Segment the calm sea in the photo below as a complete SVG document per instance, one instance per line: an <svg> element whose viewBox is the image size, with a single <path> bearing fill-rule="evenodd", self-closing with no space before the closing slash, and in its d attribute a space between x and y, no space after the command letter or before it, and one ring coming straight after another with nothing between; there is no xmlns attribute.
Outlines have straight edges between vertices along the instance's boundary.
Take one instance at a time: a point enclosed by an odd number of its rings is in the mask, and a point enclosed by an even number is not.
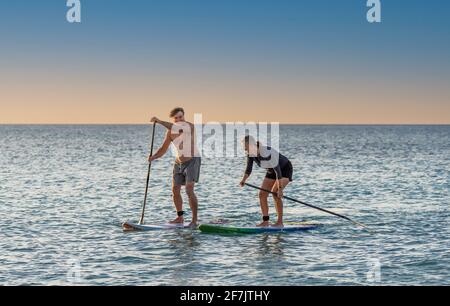
<svg viewBox="0 0 450 306"><path fill-rule="evenodd" d="M346 215L370 226L374 233L362 231L346 221L294 203L286 203L286 219L290 221L313 220L325 224L322 228L310 232L240 236L216 236L189 230L136 233L122 233L121 223L128 220L138 221L144 192L150 133L149 126L24 126L2 125L0 132L0 285L53 285L76 284L101 285L418 285L450 285L450 212L450 126L282 126L280 132L281 152L292 160L294 167L294 181L284 194ZM257 191L237 187L244 168L244 158L237 157L220 159L204 158L200 184L197 189L200 203L200 217L203 222L226 218L232 224L255 224L260 218ZM174 217L170 191L172 158L168 156L153 165L146 222L164 222ZM249 181L259 185L265 171L256 169ZM158 129L156 144L162 143L163 131Z"/></svg>

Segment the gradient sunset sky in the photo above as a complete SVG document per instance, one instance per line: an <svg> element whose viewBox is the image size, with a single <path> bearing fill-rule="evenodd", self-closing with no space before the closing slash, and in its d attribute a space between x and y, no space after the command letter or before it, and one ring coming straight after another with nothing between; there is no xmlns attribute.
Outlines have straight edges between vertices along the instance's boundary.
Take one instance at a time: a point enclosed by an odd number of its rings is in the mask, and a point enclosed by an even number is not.
<svg viewBox="0 0 450 306"><path fill-rule="evenodd" d="M66 0L1 0L0 5L0 123L146 123L152 114L166 119L168 111L175 106L185 106L190 120L193 113L202 113L205 121L273 121L285 123L343 124L450 124L450 0L382 0L382 24L369 24L366 19L366 0L82 0L82 24L69 24L66 20Z"/></svg>

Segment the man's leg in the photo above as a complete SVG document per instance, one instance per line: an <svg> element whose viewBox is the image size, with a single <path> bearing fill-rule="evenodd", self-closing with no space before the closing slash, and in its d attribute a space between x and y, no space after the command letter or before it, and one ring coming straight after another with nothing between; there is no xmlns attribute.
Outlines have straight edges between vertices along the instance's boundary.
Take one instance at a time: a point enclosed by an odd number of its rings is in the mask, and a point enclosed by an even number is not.
<svg viewBox="0 0 450 306"><path fill-rule="evenodd" d="M190 182L186 184L186 192L188 196L189 200L189 204L192 212L192 220L190 225L193 226L197 225L198 221L198 200L195 193L194 189L195 185L195 182Z"/></svg>
<svg viewBox="0 0 450 306"><path fill-rule="evenodd" d="M177 213L182 212L183 208L183 202L181 194L181 185L177 185L174 181L172 187L172 194L174 205L176 209ZM169 223L183 223L184 221L184 219L182 215L180 216L176 216L178 217Z"/></svg>
<svg viewBox="0 0 450 306"><path fill-rule="evenodd" d="M274 224L274 226L283 226L283 202L281 197L280 199L277 195L273 195L274 200L278 218L277 223ZM289 179L287 178L282 178L280 181L280 186L284 191L284 189L289 183ZM276 193L278 191L278 187L276 183L272 187L271 191Z"/></svg>
<svg viewBox="0 0 450 306"><path fill-rule="evenodd" d="M200 172L201 164L201 158L195 158L190 161L190 165L186 170L186 175L185 179L186 185L186 192L189 199L189 203L192 213L192 220L189 226L197 226L198 220L198 200L194 190L195 183L199 181Z"/></svg>
<svg viewBox="0 0 450 306"><path fill-rule="evenodd" d="M259 197L262 214L263 218L265 216L269 216L268 197L269 193L265 191L261 190L259 193ZM271 190L275 182L275 180L267 178L264 178L261 188L267 190ZM268 220L263 220L263 222L257 225L261 227L268 226L270 225L270 224Z"/></svg>

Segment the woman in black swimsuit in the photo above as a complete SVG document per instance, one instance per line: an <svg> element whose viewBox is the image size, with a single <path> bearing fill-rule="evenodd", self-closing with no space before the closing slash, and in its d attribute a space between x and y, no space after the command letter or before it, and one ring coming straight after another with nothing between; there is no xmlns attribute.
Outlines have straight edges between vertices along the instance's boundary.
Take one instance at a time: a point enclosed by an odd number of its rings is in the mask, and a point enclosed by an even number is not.
<svg viewBox="0 0 450 306"><path fill-rule="evenodd" d="M263 146L260 142L255 140L252 136L246 136L243 140L244 149L247 154L247 165L245 173L240 183L242 188L252 171L254 162L259 166L268 170L262 184L261 189L270 190L277 195L273 195L278 217L277 223L273 224L273 226L283 227L283 203L282 199L283 195L283 190L292 180L293 169L291 163L287 158L268 146ZM260 191L259 196L261 208L263 216L263 222L257 225L261 227L270 225L269 221L268 192L264 191Z"/></svg>

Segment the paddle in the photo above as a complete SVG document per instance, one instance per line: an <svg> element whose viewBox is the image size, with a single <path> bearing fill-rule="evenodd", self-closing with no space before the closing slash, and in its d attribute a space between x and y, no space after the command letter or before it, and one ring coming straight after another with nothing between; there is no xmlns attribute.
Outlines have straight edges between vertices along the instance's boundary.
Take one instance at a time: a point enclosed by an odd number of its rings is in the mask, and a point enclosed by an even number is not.
<svg viewBox="0 0 450 306"><path fill-rule="evenodd" d="M140 220L139 221L139 225L143 225L144 221L144 217L147 200L148 190L150 177L151 169L151 162L149 162L148 170L147 175L145 192L144 199L144 201ZM156 122L154 122L153 125L152 132L151 147L150 152L150 156L154 155L153 154L153 150L155 133Z"/></svg>
<svg viewBox="0 0 450 306"><path fill-rule="evenodd" d="M333 212L304 202L285 196L283 196L283 198L301 204L321 211L344 219L364 228L370 232L372 231L367 227L367 226L363 224L353 220L348 217ZM274 195L278 195L276 193L266 189L264 189L248 183L244 183L248 186Z"/></svg>

